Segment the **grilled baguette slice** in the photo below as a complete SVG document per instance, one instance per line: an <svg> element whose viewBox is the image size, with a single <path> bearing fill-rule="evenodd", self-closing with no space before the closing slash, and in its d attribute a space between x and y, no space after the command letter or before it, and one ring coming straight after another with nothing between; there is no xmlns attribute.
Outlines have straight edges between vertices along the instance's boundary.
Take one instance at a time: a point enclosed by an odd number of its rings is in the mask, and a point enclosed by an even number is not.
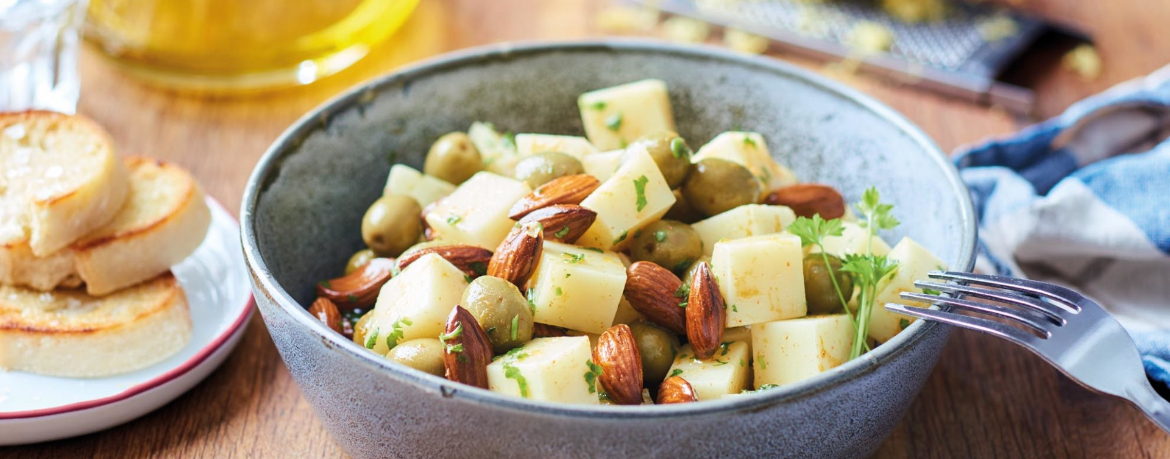
<svg viewBox="0 0 1170 459"><path fill-rule="evenodd" d="M0 248L24 244L37 256L51 255L109 222L124 203L128 191L127 170L115 154L109 136L100 126L84 117L41 111L0 113Z"/></svg>
<svg viewBox="0 0 1170 459"><path fill-rule="evenodd" d="M170 357L185 347L190 338L192 327L185 295L172 273L168 272L152 280L104 297L93 297L78 290L36 291L10 286L0 286L0 368L46 375L70 377L100 377L129 372L146 367Z"/></svg>
<svg viewBox="0 0 1170 459"><path fill-rule="evenodd" d="M155 277L189 256L205 237L210 223L210 213L198 184L185 170L174 165L146 158L130 157L125 160L129 173L130 192L126 203L111 222L66 248L44 257L36 257L28 247L18 245L5 250L0 248L0 283L26 286L38 290L49 291L59 286L74 287L84 282L90 295L105 295Z"/></svg>

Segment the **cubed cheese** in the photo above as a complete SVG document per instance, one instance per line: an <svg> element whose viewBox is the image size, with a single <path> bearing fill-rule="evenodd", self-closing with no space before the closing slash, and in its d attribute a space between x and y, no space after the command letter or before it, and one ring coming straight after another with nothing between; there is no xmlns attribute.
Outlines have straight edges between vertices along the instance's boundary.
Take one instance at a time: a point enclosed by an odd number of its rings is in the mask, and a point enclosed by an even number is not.
<svg viewBox="0 0 1170 459"><path fill-rule="evenodd" d="M715 243L721 240L727 240L778 233L782 231L796 219L795 214L791 209L785 206L757 205L753 204L740 206L698 222L692 224L692 228L697 232L703 242L705 254L712 255Z"/></svg>
<svg viewBox="0 0 1170 459"><path fill-rule="evenodd" d="M558 152L567 154L580 160L597 152L596 148L584 137L542 134L516 134L515 139L517 151L520 156L526 156L539 153L550 152Z"/></svg>
<svg viewBox="0 0 1170 459"><path fill-rule="evenodd" d="M512 351L487 366L489 389L496 392L535 400L573 404L599 404L596 386L596 377L591 370L592 354L588 339L584 337L555 337L535 339Z"/></svg>
<svg viewBox="0 0 1170 459"><path fill-rule="evenodd" d="M795 175L789 170L775 161L770 154L764 139L760 134L752 132L733 132L721 133L697 151L692 159L695 163L707 158L720 158L738 163L748 168L759 181L764 195L775 189L797 183Z"/></svg>
<svg viewBox="0 0 1170 459"><path fill-rule="evenodd" d="M446 243L474 245L494 251L515 224L508 216L510 209L514 203L532 191L525 183L488 172L479 172L462 184L452 193L442 200L425 218L436 238Z"/></svg>
<svg viewBox="0 0 1170 459"><path fill-rule="evenodd" d="M676 130L666 85L663 81L650 79L584 93L577 99L584 128L588 138L593 145L603 150L609 150L621 148L639 138L647 135Z"/></svg>
<svg viewBox="0 0 1170 459"><path fill-rule="evenodd" d="M614 175L621 166L624 150L615 150L611 151L593 154L586 156L581 160L585 173L594 176L600 181L604 182Z"/></svg>
<svg viewBox="0 0 1170 459"><path fill-rule="evenodd" d="M843 314L815 316L771 322L752 326L754 383L757 388L767 384L783 385L799 381L814 376L837 366L848 360L853 341L854 331L849 317Z"/></svg>
<svg viewBox="0 0 1170 459"><path fill-rule="evenodd" d="M722 340L725 341L741 341L748 344L749 356L751 352L751 328L748 326L743 326L739 327L728 328L724 330Z"/></svg>
<svg viewBox="0 0 1170 459"><path fill-rule="evenodd" d="M842 222L843 231L841 236L828 236L823 239L823 244L826 252L843 259L846 254L865 254L867 249L867 242L868 234L867 230L852 222ZM870 246L874 255L886 255L890 252L890 248L886 242L876 235L871 239ZM819 254L820 250L814 245L810 245L810 252Z"/></svg>
<svg viewBox="0 0 1170 459"><path fill-rule="evenodd" d="M391 168L384 191L385 196L393 194L411 196L423 207L451 193L456 189L455 185L438 178L424 174L408 166L397 164Z"/></svg>
<svg viewBox="0 0 1170 459"><path fill-rule="evenodd" d="M870 317L868 336L880 342L887 341L915 320L915 318L887 311L883 306L887 303L900 303L929 308L929 304L902 299L899 293L906 292L922 292L913 285L915 281L930 279L927 274L931 271L947 269L947 265L924 247L907 237L902 239L889 253L889 258L898 262L898 268L891 278L887 280L877 293Z"/></svg>
<svg viewBox="0 0 1170 459"><path fill-rule="evenodd" d="M799 238L790 234L781 233L769 235L749 237L716 243L712 259L713 270L727 307L727 327L735 327L804 316L808 312L804 292L801 242Z"/></svg>
<svg viewBox="0 0 1170 459"><path fill-rule="evenodd" d="M692 387L699 401L716 400L730 394L736 394L749 387L751 370L749 364L751 355L748 350L748 343L741 341L725 341L712 358L704 361L696 359L691 345L683 345L667 375L683 377Z"/></svg>
<svg viewBox="0 0 1170 459"><path fill-rule="evenodd" d="M534 320L538 323L558 326L589 333L600 334L612 325L621 300L626 278L626 271L617 255L611 252L601 253L570 245L545 241L540 261L532 278L529 296L535 308Z"/></svg>
<svg viewBox="0 0 1170 459"><path fill-rule="evenodd" d="M598 213L595 222L577 242L579 245L606 250L622 250L627 247L636 231L662 217L675 202L674 195L649 153L643 148L632 150L619 170L583 201L580 205Z"/></svg>
<svg viewBox="0 0 1170 459"><path fill-rule="evenodd" d="M366 347L379 354L384 354L397 343L418 338L435 338L444 331L445 322L452 309L459 303L464 290L468 285L463 272L437 254L426 254L411 264L398 275L390 279L380 290L371 318L365 325Z"/></svg>
<svg viewBox="0 0 1170 459"><path fill-rule="evenodd" d="M511 177L515 163L520 159L513 137L499 134L490 123L474 122L468 130L468 136L479 152L483 161L485 170L504 176Z"/></svg>

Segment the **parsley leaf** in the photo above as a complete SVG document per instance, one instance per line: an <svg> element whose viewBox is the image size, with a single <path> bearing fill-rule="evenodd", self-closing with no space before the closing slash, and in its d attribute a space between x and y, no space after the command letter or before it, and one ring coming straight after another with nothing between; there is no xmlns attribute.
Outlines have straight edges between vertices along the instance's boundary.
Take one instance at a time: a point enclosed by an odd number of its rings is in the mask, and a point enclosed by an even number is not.
<svg viewBox="0 0 1170 459"><path fill-rule="evenodd" d="M757 147L757 144L750 134L745 134L743 138L743 142L746 146L753 147Z"/></svg>
<svg viewBox="0 0 1170 459"><path fill-rule="evenodd" d="M581 262L584 258L586 254L580 254L564 253L562 254L566 261L566 262L575 264Z"/></svg>
<svg viewBox="0 0 1170 459"><path fill-rule="evenodd" d="M659 230L661 231L656 231L654 235L657 242L663 242L666 240L667 236L666 232Z"/></svg>
<svg viewBox="0 0 1170 459"><path fill-rule="evenodd" d="M457 215L450 215L446 220L446 222L450 225L454 226L455 225L462 220L462 217Z"/></svg>
<svg viewBox="0 0 1170 459"><path fill-rule="evenodd" d="M865 217L863 226L867 231L867 240L865 254L850 254L846 256L841 270L851 274L855 285L859 287L860 294L856 316L856 332L850 358L856 358L861 355L867 334L879 284L888 276L895 272L898 267L897 262L883 255L874 255L872 248L872 241L876 236L876 231L892 229L900 223L891 214L893 205L881 202L881 195L875 187L871 187L863 193L862 200L853 206Z"/></svg>
<svg viewBox="0 0 1170 459"><path fill-rule="evenodd" d="M519 316L518 314L513 317L511 324L511 329L510 336L511 340L515 341L518 337Z"/></svg>
<svg viewBox="0 0 1170 459"><path fill-rule="evenodd" d="M834 236L842 236L844 229L842 222L838 219L824 220L819 214L815 214L812 218L799 217L789 226L788 231L792 234L798 236L801 240L802 246L821 245L825 237Z"/></svg>
<svg viewBox="0 0 1170 459"><path fill-rule="evenodd" d="M681 137L677 137L672 139L669 145L672 155L676 158L689 158L692 154L692 150Z"/></svg>
<svg viewBox="0 0 1170 459"><path fill-rule="evenodd" d="M554 235L556 237L562 239L569 233L570 229L570 227L566 225L561 229L555 232Z"/></svg>
<svg viewBox="0 0 1170 459"><path fill-rule="evenodd" d="M586 363L589 370L584 374L584 378L589 387L589 393L596 393L596 383L597 377L603 374L602 368L591 360L587 360Z"/></svg>
<svg viewBox="0 0 1170 459"><path fill-rule="evenodd" d="M599 111L603 110L607 107L607 103L604 101L597 101L589 105L589 108Z"/></svg>
<svg viewBox="0 0 1170 459"><path fill-rule="evenodd" d="M676 369L672 370L669 376L672 377L681 375L683 372L683 370L679 369Z"/></svg>
<svg viewBox="0 0 1170 459"><path fill-rule="evenodd" d="M623 114L619 112L612 115L605 120L605 124L608 129L615 132L619 130L621 126L623 121Z"/></svg>
<svg viewBox="0 0 1170 459"><path fill-rule="evenodd" d="M620 243L625 240L628 236L628 229L627 231L623 231L613 242L614 245Z"/></svg>
<svg viewBox="0 0 1170 459"><path fill-rule="evenodd" d="M645 175L643 175L633 181L636 193L636 201L637 211L642 211L647 206L646 187L649 180Z"/></svg>

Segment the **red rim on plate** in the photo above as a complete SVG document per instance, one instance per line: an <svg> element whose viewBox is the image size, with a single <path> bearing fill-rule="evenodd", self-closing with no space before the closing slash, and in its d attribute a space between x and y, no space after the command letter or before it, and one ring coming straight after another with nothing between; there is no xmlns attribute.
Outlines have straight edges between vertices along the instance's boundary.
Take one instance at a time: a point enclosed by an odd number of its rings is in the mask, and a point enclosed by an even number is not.
<svg viewBox="0 0 1170 459"><path fill-rule="evenodd" d="M0 412L0 420L23 419L49 416L94 408L122 401L165 384L192 370L203 362L216 351L242 327L250 316L255 306L254 295L249 294L246 305L240 314L230 326L210 343L189 359L182 364L160 375L145 382L135 385L120 393L107 397L64 405L56 407L12 412ZM220 204L214 199L209 197L208 201L226 212L238 228L238 220Z"/></svg>

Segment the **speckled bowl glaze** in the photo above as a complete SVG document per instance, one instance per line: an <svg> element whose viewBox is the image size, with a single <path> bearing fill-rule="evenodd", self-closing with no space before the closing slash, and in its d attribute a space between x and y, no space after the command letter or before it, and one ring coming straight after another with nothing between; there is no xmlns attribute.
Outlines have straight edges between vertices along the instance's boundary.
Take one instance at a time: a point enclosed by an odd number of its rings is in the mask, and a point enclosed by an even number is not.
<svg viewBox="0 0 1170 459"><path fill-rule="evenodd" d="M330 331L306 312L318 280L335 276L351 254L363 246L358 229L365 208L381 194L390 164L400 162L420 169L429 144L442 133L465 129L475 120L485 120L512 131L582 135L575 98L582 92L645 78L661 78L668 83L679 130L695 146L728 129L763 132L773 154L805 180L834 184L852 202L871 184L879 187L903 223L887 240L909 234L957 269L971 269L976 227L967 191L943 153L911 123L872 99L819 76L770 59L744 56L717 50L638 41L583 42L493 46L451 54L415 65L358 87L323 105L294 124L261 159L248 184L241 210L244 249L259 306L272 337L303 393L341 446L354 457L531 457L861 457L872 453L898 422L933 368L950 331L944 326L921 321L867 355L806 381L749 397L681 405L628 407L556 405L502 396L397 366Z"/></svg>

